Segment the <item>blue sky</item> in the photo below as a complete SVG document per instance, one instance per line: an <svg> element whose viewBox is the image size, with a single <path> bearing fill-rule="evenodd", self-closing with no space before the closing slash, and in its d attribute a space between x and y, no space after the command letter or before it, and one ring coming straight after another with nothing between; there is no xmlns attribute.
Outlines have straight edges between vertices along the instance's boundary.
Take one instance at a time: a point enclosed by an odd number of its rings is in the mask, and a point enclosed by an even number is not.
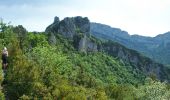
<svg viewBox="0 0 170 100"><path fill-rule="evenodd" d="M22 25L29 31L44 31L47 26L52 23L55 16L59 16L61 20L65 17L81 16L89 18L91 22L96 22L106 24L129 32L129 34L137 34L147 36L156 36L157 34L161 34L170 31L170 0L0 0L0 18L3 18L4 22L9 22L10 20L12 25Z"/></svg>

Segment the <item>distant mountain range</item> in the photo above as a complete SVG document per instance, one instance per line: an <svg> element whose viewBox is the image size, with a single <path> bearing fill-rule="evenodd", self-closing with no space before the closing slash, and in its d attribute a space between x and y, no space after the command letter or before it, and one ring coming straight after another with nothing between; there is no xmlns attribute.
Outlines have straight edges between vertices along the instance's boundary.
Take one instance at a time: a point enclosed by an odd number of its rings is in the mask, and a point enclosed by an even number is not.
<svg viewBox="0 0 170 100"><path fill-rule="evenodd" d="M136 50L145 55L160 63L166 64L170 64L170 32L169 32L162 34L158 35L155 37L148 37L137 35L129 35L128 32L122 30L118 28L113 28L107 25L96 23L92 23L90 24L91 28L90 30L92 35L99 38L103 40L112 40L117 42L131 49L132 49Z"/></svg>

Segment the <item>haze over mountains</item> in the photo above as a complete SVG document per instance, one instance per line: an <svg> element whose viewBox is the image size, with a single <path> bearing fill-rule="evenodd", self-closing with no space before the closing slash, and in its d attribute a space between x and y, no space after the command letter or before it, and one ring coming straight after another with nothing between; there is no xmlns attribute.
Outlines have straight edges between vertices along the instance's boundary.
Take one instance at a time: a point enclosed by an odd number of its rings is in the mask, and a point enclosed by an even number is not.
<svg viewBox="0 0 170 100"><path fill-rule="evenodd" d="M129 35L128 32L122 30L117 28L113 28L107 25L96 23L91 23L91 31L92 35L101 39L108 40L112 40L117 42L129 48L136 50L145 55L149 57L158 62L165 64L170 64L170 32L169 32L162 34L158 35L155 37L148 37L137 35Z"/></svg>

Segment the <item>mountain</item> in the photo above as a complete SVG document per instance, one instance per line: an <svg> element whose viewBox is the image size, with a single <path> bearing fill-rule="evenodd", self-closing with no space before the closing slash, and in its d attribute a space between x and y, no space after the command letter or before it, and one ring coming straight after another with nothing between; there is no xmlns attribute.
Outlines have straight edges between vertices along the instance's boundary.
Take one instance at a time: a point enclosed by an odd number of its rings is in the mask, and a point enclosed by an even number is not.
<svg viewBox="0 0 170 100"><path fill-rule="evenodd" d="M143 37L139 41L134 44L133 41L134 41L138 40L139 36L132 36L134 40L130 40L131 36L126 32L119 29L112 28L108 26L100 25L102 24L90 23L90 22L87 17L83 18L79 16L77 17L73 17L69 18L69 17L62 19L64 20L59 21L59 18L55 17L54 22L46 28L46 33L50 34L54 34L56 37L58 33L59 34L63 36L69 40L73 41L74 46L77 50L85 52L103 52L115 58L116 57L120 59L127 65L128 65L132 66L134 71L138 73L142 72L143 73L147 76L154 74L158 79L163 80L169 79L169 69L164 66L164 65L157 63L133 50L129 49L128 49L124 46L118 43L113 42L118 41L125 45L126 43L126 45L131 44L129 45L133 47L135 44L140 50L144 50L143 48L150 45L146 43L150 42L152 45L152 41ZM102 42L102 41L96 38L97 37L113 40L113 41ZM146 45L142 45L145 41ZM141 45L137 44L138 42L142 44ZM95 36L96 37L91 36L91 34Z"/></svg>
<svg viewBox="0 0 170 100"><path fill-rule="evenodd" d="M22 25L14 26L0 22L0 48L7 47L9 54L8 60L9 62L5 76L2 69L0 69L0 99L3 100L40 100L153 100L168 100L170 96L169 84L170 80L170 70L169 68L146 57L134 50L126 48L126 47L116 42L110 40L106 41L101 40L91 35L90 28L90 22L87 17L76 16L78 17L67 17L60 21L58 17L54 17L54 22L46 28L46 32L28 32ZM126 31L123 35L127 35Z"/></svg>
<svg viewBox="0 0 170 100"><path fill-rule="evenodd" d="M48 33L49 37L49 42L53 44L56 42L52 42L57 40L54 39L52 40L53 36L55 36L59 33L66 38L73 40L74 40L74 46L78 49L82 51L97 51L97 45L94 44L90 39L91 38L87 38L90 36L90 23L88 18L87 17L83 18L80 16L76 16L78 17L73 17L71 18L67 17L60 21L59 22L59 18L57 17L54 18L54 22L46 28L45 32Z"/></svg>
<svg viewBox="0 0 170 100"><path fill-rule="evenodd" d="M169 52L170 46L169 47L170 42L170 32L165 33L157 36L155 37L148 37L136 35L129 35L128 32L122 30L117 28L113 28L107 25L96 23L91 23L91 28L90 30L93 36L97 37L104 40L112 40L117 42L129 48L136 50L145 55L160 63L166 64L170 64L170 50Z"/></svg>

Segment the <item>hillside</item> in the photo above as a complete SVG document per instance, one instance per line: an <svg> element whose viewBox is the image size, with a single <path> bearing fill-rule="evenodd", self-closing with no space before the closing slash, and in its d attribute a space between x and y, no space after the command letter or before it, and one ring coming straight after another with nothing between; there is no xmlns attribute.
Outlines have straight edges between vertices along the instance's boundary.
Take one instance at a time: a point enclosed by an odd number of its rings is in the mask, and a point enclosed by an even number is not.
<svg viewBox="0 0 170 100"><path fill-rule="evenodd" d="M120 29L110 27L110 26L97 23L91 23L91 31L92 35L101 39L112 40L113 40L129 48L136 50L145 55L160 63L167 64L169 64L170 62L170 53L169 48L170 38L170 34L169 32L159 35L155 37L147 37L136 35L129 35L128 32L124 31L123 31Z"/></svg>
<svg viewBox="0 0 170 100"><path fill-rule="evenodd" d="M117 43L115 43L112 41L103 42L92 36L91 37L90 30L91 29L93 29L90 26L90 22L87 18L83 18L79 16L78 17L66 18L60 21L59 22L59 18L55 17L54 22L48 28L47 26L46 32L50 34L60 34L65 37L69 39L73 40L73 43L77 43L73 46L78 49L77 50L86 52L93 51L91 52L96 52L97 51L106 53L111 56L113 57L117 57L122 60L123 60L124 63L134 67L134 70L141 71L147 75L151 74L151 73L156 75L157 78L161 80L168 79L169 75L166 75L166 74L168 70L166 67L161 64L159 64L146 57L143 56L137 52L133 50L128 49L125 47ZM125 32L123 32L120 37L124 37L129 35ZM102 28L97 29L100 30L102 30ZM109 31L107 29L103 31ZM117 29L117 32L121 30ZM48 31L51 30L50 32ZM57 22L56 20L57 18ZM70 26L71 24L71 28Z"/></svg>
<svg viewBox="0 0 170 100"><path fill-rule="evenodd" d="M90 22L87 17L83 18L79 16L77 17L68 17L60 21L58 17L55 17L53 23L47 27L45 32L27 32L25 28L21 25L17 26L8 25L1 22L0 33L0 48L7 47L9 52L9 62L7 74L4 78L0 78L0 82L5 81L5 85L2 85L5 91L5 92L1 90L0 94L0 98L5 99L3 98L7 97L11 100L18 100L16 99L25 100L33 99L52 100L108 100L112 99L121 100L127 99L128 100L133 100L137 99L150 100L150 98L155 99L166 99L170 97L169 84L163 81L170 82L170 69L163 65L155 62L148 58L140 54L136 51L129 49L119 44L112 41L102 41L90 35ZM156 91L154 95L152 91Z"/></svg>

